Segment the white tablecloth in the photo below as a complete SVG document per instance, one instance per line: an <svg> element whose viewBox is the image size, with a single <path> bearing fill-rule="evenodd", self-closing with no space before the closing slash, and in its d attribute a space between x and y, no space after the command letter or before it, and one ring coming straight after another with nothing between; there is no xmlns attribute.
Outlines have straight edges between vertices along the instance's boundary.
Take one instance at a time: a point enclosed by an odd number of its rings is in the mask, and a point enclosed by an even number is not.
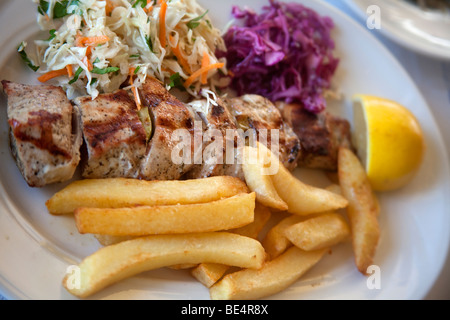
<svg viewBox="0 0 450 320"><path fill-rule="evenodd" d="M416 53L402 47L382 36L376 29L374 33L398 59L416 83L432 110L444 139L446 146L450 156L450 119L450 62L436 60ZM427 297L429 299L450 299L450 255L439 279ZM324 0L338 8L365 26L365 21L361 18L353 13L348 6L339 0ZM4 299L0 294L0 300Z"/></svg>

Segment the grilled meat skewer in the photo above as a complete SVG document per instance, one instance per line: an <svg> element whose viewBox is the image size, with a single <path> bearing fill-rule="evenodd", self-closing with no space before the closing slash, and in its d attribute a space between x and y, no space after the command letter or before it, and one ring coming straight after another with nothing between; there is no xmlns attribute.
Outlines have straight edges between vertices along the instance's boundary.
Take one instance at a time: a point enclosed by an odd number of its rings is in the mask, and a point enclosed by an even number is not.
<svg viewBox="0 0 450 320"><path fill-rule="evenodd" d="M134 101L125 90L120 90L109 94L100 94L94 101L90 96L77 98L73 101L80 108L82 123L82 130L87 151L86 159L82 169L82 176L85 178L112 178L116 177L135 178L139 176L139 167L141 162L145 156L146 148L146 133L144 127L139 118L137 112L137 107Z"/></svg>
<svg viewBox="0 0 450 320"><path fill-rule="evenodd" d="M186 178L203 178L212 176L227 175L238 177L244 180L244 176L240 159L242 150L239 149L237 140L236 131L239 128L235 118L231 113L229 109L228 101L218 98L215 103L210 103L206 100L197 100L188 104L199 116L203 123L203 132L207 142L203 142L202 154L203 158L202 164L195 165L187 174ZM228 163L227 154L227 150L229 154L228 156L233 158L233 163ZM216 135L220 135L220 140L216 139Z"/></svg>
<svg viewBox="0 0 450 320"><path fill-rule="evenodd" d="M181 102L168 92L160 82L153 78L149 78L143 85L139 91L141 100L144 107L148 107L153 119L153 135L148 145L145 157L141 163L140 170L140 178L148 180L178 180L193 167L193 162L176 164L172 160L172 151L177 147L177 143L172 137L174 133L177 129L187 129L193 138L194 124L194 117L191 111ZM190 159L193 159L193 151L191 151Z"/></svg>
<svg viewBox="0 0 450 320"><path fill-rule="evenodd" d="M292 129L289 124L284 121L280 112L272 102L261 96L251 94L231 99L230 106L233 114L236 118L237 122L243 130L252 129L260 136L262 130L267 130L267 147L271 148L272 140L271 130L274 129L278 130L279 138L279 157L284 166L290 170L295 169L301 152L299 139Z"/></svg>
<svg viewBox="0 0 450 320"><path fill-rule="evenodd" d="M80 147L83 135L87 152L81 172L84 178L103 178L118 177L139 178L149 180L174 180L186 178L199 178L221 175L230 175L244 179L237 140L227 141L227 130L253 130L257 136L267 129L268 147L271 147L271 129L277 129L279 134L280 160L288 169L293 170L296 166L334 170L337 166L337 150L340 145L350 146L350 126L347 121L325 113L314 115L303 110L300 106L281 104L276 106L262 96L248 95L231 99L218 99L213 103L202 100L184 104L169 93L159 81L149 78L139 91L143 108L148 108L153 123L152 134L149 141L144 125L140 120L137 106L133 98L124 90L99 95L94 101L89 97L81 97L74 100L73 107L61 88L49 86L29 86L3 81L3 86L8 97L8 120L10 125L12 153L22 174L29 185L38 187L71 179L80 159ZM194 121L202 122L202 134L211 128L222 135L223 148L219 146L217 155L205 153L214 140L203 141L199 151L203 153L202 164L195 164ZM177 152L177 141L172 138L177 129L183 129L191 140L191 147L186 162L176 163L172 160L173 152ZM226 149L234 145L234 164L226 163ZM81 130L77 120L78 108L81 114ZM213 162L222 155L222 162Z"/></svg>
<svg viewBox="0 0 450 320"><path fill-rule="evenodd" d="M79 127L77 110L72 106L65 93L60 87L50 86L32 86L15 83L4 80L2 84L8 99L7 113L10 130L10 143L12 154L21 173L30 187L41 187L48 184L62 182L71 179L80 160L80 146L82 142L82 137Z"/></svg>
<svg viewBox="0 0 450 320"><path fill-rule="evenodd" d="M303 167L333 171L337 170L337 156L339 148L341 145L352 149L350 125L348 121L325 112L318 114L313 114L303 109L300 105L294 104L277 104L283 116L284 121L294 129L295 133L300 139L302 152L298 161L298 166Z"/></svg>

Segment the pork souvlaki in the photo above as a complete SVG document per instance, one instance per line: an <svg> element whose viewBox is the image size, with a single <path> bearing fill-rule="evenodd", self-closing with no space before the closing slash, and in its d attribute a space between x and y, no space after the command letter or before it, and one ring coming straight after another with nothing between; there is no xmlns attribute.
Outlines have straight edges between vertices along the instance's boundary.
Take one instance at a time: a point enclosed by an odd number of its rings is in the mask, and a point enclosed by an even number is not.
<svg viewBox="0 0 450 320"><path fill-rule="evenodd" d="M139 175L139 165L145 155L146 149L146 135L144 127L138 116L137 107L135 103L125 90L120 90L109 94L100 94L94 101L89 97L81 97L74 100L81 112L81 121L86 150L85 163L83 167L82 176L86 178L111 178L116 177L137 178Z"/></svg>
<svg viewBox="0 0 450 320"><path fill-rule="evenodd" d="M168 92L159 81L149 78L139 91L141 108L148 108L152 120L152 135L148 141L144 125L138 116L138 107L134 98L129 92L122 90L107 94L101 94L94 100L90 97L75 98L72 105L60 88L45 85L29 86L3 80L3 86L8 98L8 120L11 130L10 136L13 155L22 174L30 186L38 187L71 179L80 160L81 136L85 142L81 156L81 170L83 178L107 178L116 177L139 178L147 180L172 180L227 175L243 178L242 163L237 160L239 151L234 140L231 145L238 151L232 163L225 162L226 154L226 130L251 129L257 137L265 129L278 131L280 160L292 171L298 164L307 167L335 170L337 146L350 140L348 125L333 126L332 130L326 130L330 123L345 123L347 121L328 116L321 130L319 121L303 121L286 107L280 110L268 100L258 95L249 95L231 99L219 98L211 105L204 99L185 104ZM194 149L190 149L187 161L179 163L171 160L176 144L172 137L175 130L183 129L190 134L189 139L195 140L194 123L196 119L202 121L202 128L217 129L225 139L222 146L213 150L224 153L217 157L213 157L205 151L212 140L202 139L200 147L202 163L193 163ZM308 141L324 141L332 141L321 145L321 151L304 153L302 146L308 146ZM301 141L290 125L296 125L298 133L308 132Z"/></svg>
<svg viewBox="0 0 450 320"><path fill-rule="evenodd" d="M33 187L41 187L48 184L62 182L71 179L80 160L81 134L78 121L77 109L73 108L62 89L54 86L30 86L6 81L2 81L4 90L8 97L8 104L7 111L10 130L10 141L11 151L19 169L28 184Z"/></svg>

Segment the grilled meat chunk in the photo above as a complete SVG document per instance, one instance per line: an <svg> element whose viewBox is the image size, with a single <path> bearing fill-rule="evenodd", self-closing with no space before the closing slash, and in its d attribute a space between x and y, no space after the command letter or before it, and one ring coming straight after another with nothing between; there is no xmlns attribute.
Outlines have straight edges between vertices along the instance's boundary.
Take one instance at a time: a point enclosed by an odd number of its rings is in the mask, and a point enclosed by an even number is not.
<svg viewBox="0 0 450 320"><path fill-rule="evenodd" d="M238 144L238 139L237 132L238 126L235 118L231 113L227 101L219 98L213 103L208 103L207 100L197 100L188 104L199 116L203 122L203 135L204 139L202 149L202 164L196 165L188 172L187 177L193 179L214 176L227 175L237 177L243 180L244 176L241 163L242 151Z"/></svg>
<svg viewBox="0 0 450 320"><path fill-rule="evenodd" d="M333 171L337 170L337 154L340 146L345 146L352 149L350 125L348 121L331 115L326 112L318 114L313 114L303 109L300 105L292 104L278 104L284 119L294 130L297 135L300 139L302 152L299 162L299 166L317 169L323 169Z"/></svg>
<svg viewBox="0 0 450 320"><path fill-rule="evenodd" d="M252 129L256 131L259 140L261 140L261 135L264 131L267 136L267 147L271 148L273 136L271 130L274 129L278 131L279 137L279 157L284 166L290 170L295 169L301 152L299 139L292 129L289 124L284 122L281 113L274 104L262 96L250 94L231 99L230 105L233 114L236 118L238 125L244 130Z"/></svg>
<svg viewBox="0 0 450 320"><path fill-rule="evenodd" d="M188 155L183 155L182 159L189 158L189 161L173 161L172 156L172 152L178 152L176 149L179 142L173 136L176 130L181 129L185 129L189 134L191 141L191 146L193 146L194 128L194 116L190 110L181 102L169 93L160 82L150 77L142 86L140 93L141 103L149 108L153 121L153 135L148 145L145 157L141 164L140 177L147 180L177 180L192 168L193 162L193 148L190 150Z"/></svg>
<svg viewBox="0 0 450 320"><path fill-rule="evenodd" d="M4 80L2 84L8 99L7 113L10 130L10 140L11 150L19 169L27 183L32 187L42 187L49 184L66 181L71 179L80 160L80 147L82 140L79 128L78 115L61 88L52 86L33 86L20 84Z"/></svg>
<svg viewBox="0 0 450 320"><path fill-rule="evenodd" d="M116 177L135 178L139 177L139 171L140 163L145 156L146 146L146 133L137 113L137 106L125 90L119 90L109 94L100 94L94 101L90 96L77 98L74 102L79 106L81 112L82 126L82 130L87 151L87 158L82 167L82 176L85 178L112 178Z"/></svg>

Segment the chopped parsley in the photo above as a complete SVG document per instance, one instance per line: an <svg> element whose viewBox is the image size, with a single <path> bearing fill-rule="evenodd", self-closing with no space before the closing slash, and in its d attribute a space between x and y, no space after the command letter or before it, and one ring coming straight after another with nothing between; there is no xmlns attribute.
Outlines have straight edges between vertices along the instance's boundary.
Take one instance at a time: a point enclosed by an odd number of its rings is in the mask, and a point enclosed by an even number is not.
<svg viewBox="0 0 450 320"><path fill-rule="evenodd" d="M22 60L35 72L40 68L40 67L33 64L33 63L28 57L25 51L26 44L24 43L26 42L22 42L18 48L17 50Z"/></svg>
<svg viewBox="0 0 450 320"><path fill-rule="evenodd" d="M137 1L133 4L133 8L135 8L139 5L143 8L145 8L147 5L147 0L135 0Z"/></svg>
<svg viewBox="0 0 450 320"><path fill-rule="evenodd" d="M72 5L79 5L79 0L62 0L64 1L59 1L55 3L53 10L53 18L57 19L62 18L70 14L69 12L68 14L67 8ZM40 0L39 2L38 11L41 15L46 16L49 8L49 2L44 0Z"/></svg>
<svg viewBox="0 0 450 320"><path fill-rule="evenodd" d="M116 67L107 67L102 69L95 67L91 70L91 73L95 74L99 74L101 75L116 72L120 70L120 68Z"/></svg>
<svg viewBox="0 0 450 320"><path fill-rule="evenodd" d="M198 27L200 24L200 20L207 14L209 10L206 11L200 16L191 20L187 23L187 27L190 29L194 29Z"/></svg>
<svg viewBox="0 0 450 320"><path fill-rule="evenodd" d="M169 84L168 84L170 88L177 88L183 91L185 91L183 80L178 72L174 74L170 77L170 81Z"/></svg>
<svg viewBox="0 0 450 320"><path fill-rule="evenodd" d="M69 81L69 84L72 84L76 82L81 74L83 70L80 66L75 73L73 78L71 78L73 79Z"/></svg>
<svg viewBox="0 0 450 320"><path fill-rule="evenodd" d="M49 41L53 40L56 36L56 31L57 30L53 29L49 31L50 37L46 40Z"/></svg>
<svg viewBox="0 0 450 320"><path fill-rule="evenodd" d="M152 53L155 53L153 48L153 44L150 38L150 36L146 36L145 38L147 45Z"/></svg>

